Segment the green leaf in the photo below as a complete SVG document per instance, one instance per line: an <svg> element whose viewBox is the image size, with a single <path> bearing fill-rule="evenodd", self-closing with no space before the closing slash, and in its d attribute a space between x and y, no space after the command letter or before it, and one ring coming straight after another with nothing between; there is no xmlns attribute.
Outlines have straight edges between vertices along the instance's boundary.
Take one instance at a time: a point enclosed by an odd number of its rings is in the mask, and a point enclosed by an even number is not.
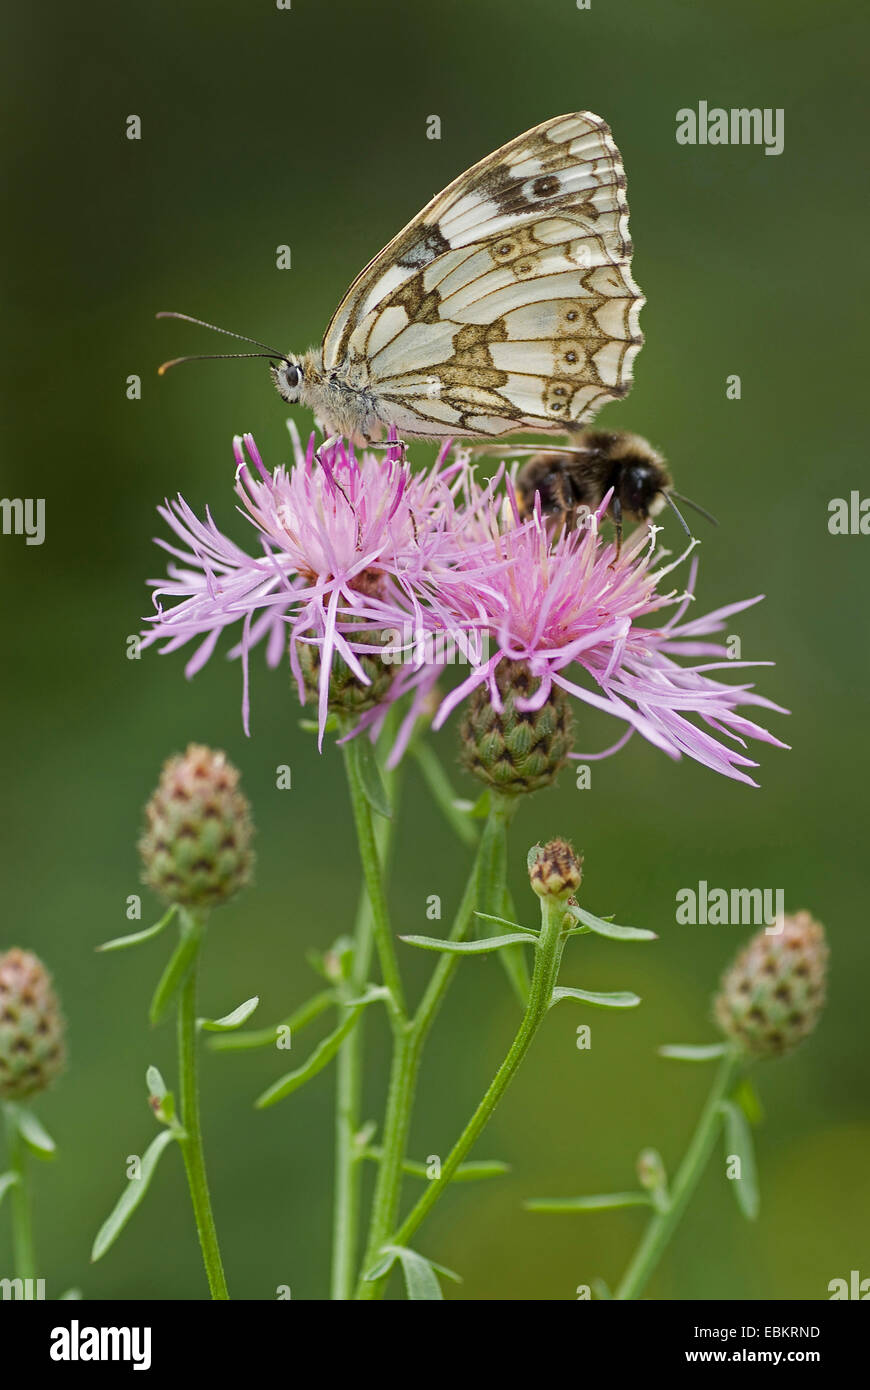
<svg viewBox="0 0 870 1390"><path fill-rule="evenodd" d="M448 823L464 844L473 847L477 841L476 829L470 822L471 804L457 798L441 760L430 745L422 740L414 740L410 750L416 761L430 794Z"/></svg>
<svg viewBox="0 0 870 1390"><path fill-rule="evenodd" d="M598 1007L619 1009L635 1007L640 1004L641 998L632 992L592 992L574 988L558 986L554 988L550 1003L550 1008L564 999L572 999Z"/></svg>
<svg viewBox="0 0 870 1390"><path fill-rule="evenodd" d="M732 1094L732 1099L740 1106L751 1125L757 1125L761 1123L764 1117L763 1107L757 1091L750 1078L745 1077L738 1084Z"/></svg>
<svg viewBox="0 0 870 1390"><path fill-rule="evenodd" d="M527 1006L530 992L531 979L525 954L519 946L508 946L498 958L523 1009ZM512 919L516 914L516 908L509 889L505 884L503 891L503 911L506 915L506 920ZM520 931L529 932L528 928L520 927ZM529 933L535 940L538 933Z"/></svg>
<svg viewBox="0 0 870 1390"><path fill-rule="evenodd" d="M20 1174L11 1170L10 1172L0 1175L0 1202L2 1202L3 1198L8 1190L20 1182Z"/></svg>
<svg viewBox="0 0 870 1390"><path fill-rule="evenodd" d="M137 1179L130 1179L121 1197L110 1215L97 1234L91 1254L92 1263L98 1261L110 1248L146 1194L160 1157L169 1144L175 1141L177 1135L169 1129L158 1134L149 1146L142 1158L141 1165L141 1176Z"/></svg>
<svg viewBox="0 0 870 1390"><path fill-rule="evenodd" d="M154 1115L160 1122L173 1127L178 1134L182 1127L175 1122L175 1106L174 1095L168 1088L159 1070L154 1066L148 1066L146 1073L146 1084L148 1091L149 1099Z"/></svg>
<svg viewBox="0 0 870 1390"><path fill-rule="evenodd" d="M162 932L172 919L177 911L177 906L173 905L159 922L153 926L139 932L110 940L99 945L95 949L99 952L104 952L125 949L152 939Z"/></svg>
<svg viewBox="0 0 870 1390"><path fill-rule="evenodd" d="M298 719L298 726L302 731L313 734L319 735L320 729L318 721L305 718ZM324 732L328 733L336 731L339 726L337 716L333 713L329 713L325 722L324 728Z"/></svg>
<svg viewBox="0 0 870 1390"><path fill-rule="evenodd" d="M327 1065L336 1054L344 1040L358 1021L364 1005L358 1005L349 1011L347 1016L335 1030L318 1045L303 1065L281 1078L260 1095L255 1103L257 1109L265 1109L290 1094L316 1075Z"/></svg>
<svg viewBox="0 0 870 1390"><path fill-rule="evenodd" d="M369 985L361 996L356 997L342 1001L345 1007L353 1008L366 1005L372 1002L383 999L388 1001L392 1000L391 992L387 986L381 986Z"/></svg>
<svg viewBox="0 0 870 1390"><path fill-rule="evenodd" d="M460 954L483 954L507 946L518 944L534 944L536 940L534 936L524 933L492 937L469 941L451 941L446 939L412 935L399 937L404 942L429 950Z"/></svg>
<svg viewBox="0 0 870 1390"><path fill-rule="evenodd" d="M209 1040L208 1046L215 1051L238 1051L275 1046L279 1029L288 1029L293 1034L301 1030L337 1002L337 996L334 990L330 989L315 995L280 1023L268 1028L247 1031L235 1034L219 1035Z"/></svg>
<svg viewBox="0 0 870 1390"><path fill-rule="evenodd" d="M618 925L610 921L598 917L574 904L569 904L565 910L585 928L599 935L616 940L631 941L651 940L658 939L657 934L650 930Z"/></svg>
<svg viewBox="0 0 870 1390"><path fill-rule="evenodd" d="M603 1278L597 1277L591 1281L591 1288L597 1300L604 1301L608 1301L614 1298L609 1286Z"/></svg>
<svg viewBox="0 0 870 1390"><path fill-rule="evenodd" d="M671 1059L695 1062L702 1062L715 1059L724 1055L727 1045L724 1043L708 1045L663 1045L658 1048L658 1055Z"/></svg>
<svg viewBox="0 0 870 1390"><path fill-rule="evenodd" d="M169 1092L166 1084L160 1072L156 1066L150 1065L146 1071L146 1084L149 1096L162 1101Z"/></svg>
<svg viewBox="0 0 870 1390"><path fill-rule="evenodd" d="M489 816L491 805L491 794L488 788L480 796L471 806L468 813L472 819L486 820Z"/></svg>
<svg viewBox="0 0 870 1390"><path fill-rule="evenodd" d="M253 996L228 1014L218 1019L202 1019L198 1021L200 1029L213 1032L228 1032L236 1029L246 1022L256 1009L259 1003L259 996Z"/></svg>
<svg viewBox="0 0 870 1390"><path fill-rule="evenodd" d="M498 925L510 928L513 931L522 933L533 939L537 939L538 933L515 922L509 921L508 919L483 912L475 911L474 915L481 920L488 921Z"/></svg>
<svg viewBox="0 0 870 1390"><path fill-rule="evenodd" d="M16 1106L15 1119L20 1136L29 1149L37 1156L43 1159L52 1159L56 1153L56 1145L35 1115L24 1107Z"/></svg>
<svg viewBox="0 0 870 1390"><path fill-rule="evenodd" d="M740 1161L741 1176L729 1180L739 1207L745 1217L749 1220L755 1220L759 1212L760 1202L753 1140L748 1122L742 1109L731 1101L725 1101L720 1107L725 1119L725 1145L726 1157L737 1156Z"/></svg>
<svg viewBox="0 0 870 1390"><path fill-rule="evenodd" d="M74 1287L67 1290L59 1296L60 1301L77 1301L82 1299L83 1295L80 1289Z"/></svg>
<svg viewBox="0 0 870 1390"><path fill-rule="evenodd" d="M451 1178L451 1182L466 1182L482 1180L503 1175L510 1171L510 1165L500 1160L477 1160L462 1164L455 1170ZM431 1181L426 1164L412 1160L405 1160L402 1165L402 1170L412 1176ZM362 1150L361 1157L379 1162L382 1160L383 1152L380 1148L370 1147Z"/></svg>
<svg viewBox="0 0 870 1390"><path fill-rule="evenodd" d="M150 1022L155 1025L161 1020L183 982L199 948L200 942L200 933L195 929L183 933L161 977L152 999L149 1011Z"/></svg>
<svg viewBox="0 0 870 1390"><path fill-rule="evenodd" d="M611 1194L601 1194L571 1198L549 1198L529 1199L523 1204L526 1210L538 1212L567 1213L582 1211L608 1210L636 1206L654 1206L651 1194L643 1191L629 1191Z"/></svg>
<svg viewBox="0 0 870 1390"><path fill-rule="evenodd" d="M457 1282L461 1282L460 1276L442 1266L435 1264L411 1249L400 1246L385 1246L383 1259L370 1269L365 1278L370 1281L383 1277L390 1270L397 1259L401 1262L404 1276L408 1300L444 1301L436 1272Z"/></svg>
<svg viewBox="0 0 870 1390"><path fill-rule="evenodd" d="M392 809L377 759L374 747L366 736L362 735L351 740L347 746L355 760L364 795L374 811L385 818L392 817Z"/></svg>

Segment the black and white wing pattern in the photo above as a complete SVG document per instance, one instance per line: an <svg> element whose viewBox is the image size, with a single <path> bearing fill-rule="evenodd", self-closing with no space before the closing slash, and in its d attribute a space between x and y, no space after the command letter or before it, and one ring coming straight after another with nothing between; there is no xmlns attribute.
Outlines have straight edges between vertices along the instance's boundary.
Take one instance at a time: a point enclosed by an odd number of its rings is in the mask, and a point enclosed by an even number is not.
<svg viewBox="0 0 870 1390"><path fill-rule="evenodd" d="M632 276L625 177L621 157L606 122L588 112L554 118L521 135L465 172L427 205L357 277L328 326L322 346L323 370L338 371L354 388L370 392L382 417L414 434L496 437L523 429L563 432L569 424L587 422L607 400L623 397L629 390L634 359L643 341L637 321L644 299Z"/></svg>

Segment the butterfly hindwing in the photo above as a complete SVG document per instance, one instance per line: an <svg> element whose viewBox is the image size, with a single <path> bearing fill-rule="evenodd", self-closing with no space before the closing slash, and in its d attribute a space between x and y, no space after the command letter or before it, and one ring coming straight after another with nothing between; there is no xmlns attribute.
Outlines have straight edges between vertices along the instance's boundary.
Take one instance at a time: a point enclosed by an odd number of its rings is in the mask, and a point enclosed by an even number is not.
<svg viewBox="0 0 870 1390"><path fill-rule="evenodd" d="M619 153L604 122L587 113L554 119L522 135L466 172L434 199L359 275L334 316L321 349L326 370L348 363L357 381L388 406L390 420L414 433L500 435L525 427L559 431L588 417L606 400L627 394L633 360L642 342L637 319L644 300L632 277L625 180Z"/></svg>

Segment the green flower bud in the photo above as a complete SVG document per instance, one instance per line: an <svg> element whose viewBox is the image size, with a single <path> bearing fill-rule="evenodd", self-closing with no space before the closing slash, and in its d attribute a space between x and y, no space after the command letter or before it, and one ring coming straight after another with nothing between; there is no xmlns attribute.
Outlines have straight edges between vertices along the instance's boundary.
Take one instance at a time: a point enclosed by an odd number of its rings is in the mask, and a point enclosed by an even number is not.
<svg viewBox="0 0 870 1390"><path fill-rule="evenodd" d="M49 1086L63 1071L66 1059L64 1023L48 972L37 956L16 947L0 955L0 1100L21 1100Z"/></svg>
<svg viewBox="0 0 870 1390"><path fill-rule="evenodd" d="M183 755L171 758L164 765L157 788L145 809L147 825L139 846L144 867L143 880L168 902L191 908L211 907L228 900L249 881L254 858L250 846L253 833L249 804L238 788L239 774L223 753L192 743Z"/></svg>
<svg viewBox="0 0 870 1390"><path fill-rule="evenodd" d="M757 1057L775 1057L789 1052L814 1030L824 1004L828 951L823 927L804 911L784 918L782 931L772 935L763 930L751 939L725 974L714 1002L715 1018L723 1032L745 1052Z"/></svg>
<svg viewBox="0 0 870 1390"><path fill-rule="evenodd" d="M516 710L516 700L530 697L540 684L524 663L503 661L498 664L495 678L504 706L501 713L494 710L486 685L477 686L469 698L461 730L463 764L476 776L493 789L506 794L519 794L536 791L554 782L572 747L572 715L568 698L560 688L554 685L546 702L538 711Z"/></svg>
<svg viewBox="0 0 870 1390"><path fill-rule="evenodd" d="M539 896L569 899L576 891L582 882L582 856L578 856L568 842L558 839L541 846L535 846L530 852L528 862L529 876L532 888Z"/></svg>
<svg viewBox="0 0 870 1390"><path fill-rule="evenodd" d="M360 666L371 682L367 685L356 676L338 653L333 653L328 699L328 710L338 715L353 718L377 706L385 700L390 690L398 668L384 661L379 653L357 654ZM321 662L320 648L315 645L299 642L297 647L307 702L318 703ZM374 633L367 639L372 646L378 643L378 634Z"/></svg>

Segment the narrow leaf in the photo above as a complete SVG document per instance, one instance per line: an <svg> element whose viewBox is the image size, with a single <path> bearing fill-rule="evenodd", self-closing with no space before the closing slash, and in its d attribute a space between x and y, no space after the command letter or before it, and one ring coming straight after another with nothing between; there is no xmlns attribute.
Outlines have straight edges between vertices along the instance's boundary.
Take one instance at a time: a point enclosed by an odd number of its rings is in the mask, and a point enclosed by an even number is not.
<svg viewBox="0 0 870 1390"><path fill-rule="evenodd" d="M147 941L155 937L166 928L178 910L174 904L159 922L153 926L138 932L104 942L96 947L97 952L104 952L125 949Z"/></svg>
<svg viewBox="0 0 870 1390"><path fill-rule="evenodd" d="M636 1206L652 1206L653 1202L651 1195L643 1191L630 1191L612 1194L601 1194L571 1198L549 1198L529 1199L523 1204L526 1210L538 1212L567 1213L585 1211L608 1210Z"/></svg>
<svg viewBox="0 0 870 1390"><path fill-rule="evenodd" d="M2 1202L4 1196L9 1189L20 1182L20 1175L16 1172L10 1172L0 1175L0 1202Z"/></svg>
<svg viewBox="0 0 870 1390"><path fill-rule="evenodd" d="M740 1106L750 1124L756 1126L762 1122L764 1115L763 1107L757 1091L750 1078L746 1077L739 1082L732 1095L734 1102Z"/></svg>
<svg viewBox="0 0 870 1390"><path fill-rule="evenodd" d="M347 1016L337 1028L321 1042L301 1067L287 1074L276 1082L257 1098L255 1104L258 1109L266 1108L290 1094L321 1071L335 1055L343 1042L359 1019L363 1006L359 1005L349 1011Z"/></svg>
<svg viewBox="0 0 870 1390"><path fill-rule="evenodd" d="M160 1157L168 1145L177 1137L171 1130L165 1130L158 1134L149 1146L142 1158L141 1175L138 1179L130 1179L116 1206L98 1233L91 1254L92 1263L99 1260L110 1248L146 1194Z"/></svg>
<svg viewBox="0 0 870 1390"><path fill-rule="evenodd" d="M421 740L412 742L411 750L429 791L448 823L460 839L469 847L473 847L477 840L476 828L470 822L471 803L458 800L442 762L429 743Z"/></svg>
<svg viewBox="0 0 870 1390"><path fill-rule="evenodd" d="M558 986L554 990L551 998L550 1007L560 1002L564 999L572 999L598 1007L618 1009L636 1007L641 1001L640 997L631 992L592 992L574 988Z"/></svg>
<svg viewBox="0 0 870 1390"><path fill-rule="evenodd" d="M743 1110L731 1101L726 1101L721 1106L725 1121L725 1145L726 1157L735 1156L739 1157L741 1176L730 1179L739 1208L748 1220L755 1220L759 1211L760 1202L753 1142L750 1128Z"/></svg>
<svg viewBox="0 0 870 1390"><path fill-rule="evenodd" d="M364 1006L372 1002L383 999L389 1001L393 998L390 991L386 986L379 986L369 985L361 996L343 1001L345 1007L355 1007Z"/></svg>
<svg viewBox="0 0 870 1390"><path fill-rule="evenodd" d="M536 938L538 934L537 932L525 927L520 924L492 914L477 911L473 914L481 920L488 921L501 926L510 928L514 932L522 933L532 938Z"/></svg>
<svg viewBox="0 0 870 1390"><path fill-rule="evenodd" d="M298 719L298 726L302 731L313 734L319 735L320 731L320 726L318 721L304 718ZM328 713L324 726L324 733L335 732L338 728L338 719L334 713Z"/></svg>
<svg viewBox="0 0 870 1390"><path fill-rule="evenodd" d="M318 1017L337 1001L337 994L331 989L315 995L279 1024L271 1027L232 1034L219 1035L209 1040L209 1048L218 1051L237 1051L268 1047L274 1047L278 1036L279 1029L287 1029L293 1035Z"/></svg>
<svg viewBox="0 0 870 1390"><path fill-rule="evenodd" d="M401 936L400 940L420 947L424 949L459 954L483 954L499 948L516 944L533 944L537 938L525 933L493 937L461 942L415 935Z"/></svg>
<svg viewBox="0 0 870 1390"><path fill-rule="evenodd" d="M253 996L228 1014L218 1019L199 1019L199 1027L207 1031L218 1032L226 1032L234 1030L244 1024L257 1008L259 1001L259 996Z"/></svg>
<svg viewBox="0 0 870 1390"><path fill-rule="evenodd" d="M510 1171L510 1165L500 1160L477 1160L462 1164L455 1170L451 1178L451 1182L466 1182L482 1180L503 1175ZM406 1159L402 1165L402 1170L410 1175L426 1180L431 1180L426 1163ZM361 1157L380 1162L383 1156L382 1148L370 1147L363 1150Z"/></svg>
<svg viewBox="0 0 870 1390"><path fill-rule="evenodd" d="M575 904L570 904L566 910L571 916L589 930L599 935L616 940L630 940L637 941L658 939L656 934L650 930L618 925L610 921L598 917Z"/></svg>
<svg viewBox="0 0 870 1390"><path fill-rule="evenodd" d="M443 1296L436 1272L457 1282L461 1282L460 1277L453 1272L428 1260L416 1252L406 1247L396 1246L385 1246L384 1257L365 1276L367 1281L378 1279L388 1272L397 1259L401 1261L408 1299L414 1301L443 1301Z"/></svg>
<svg viewBox="0 0 870 1390"><path fill-rule="evenodd" d="M166 967L156 989L150 1005L149 1014L150 1021L154 1026L161 1020L181 985L192 963L200 944L199 932L191 931L183 934Z"/></svg>
<svg viewBox="0 0 870 1390"><path fill-rule="evenodd" d="M592 1280L591 1287L596 1299L603 1301L612 1300L613 1295L608 1284L601 1278L599 1277Z"/></svg>
<svg viewBox="0 0 870 1390"><path fill-rule="evenodd" d="M698 1062L702 1062L715 1059L723 1056L726 1050L726 1043L707 1045L663 1045L658 1048L658 1055L671 1059Z"/></svg>
<svg viewBox="0 0 870 1390"><path fill-rule="evenodd" d="M27 1109L17 1105L15 1119L20 1136L29 1149L37 1156L43 1159L52 1159L56 1153L56 1147L55 1143L35 1115Z"/></svg>
<svg viewBox="0 0 870 1390"><path fill-rule="evenodd" d="M480 796L471 806L468 813L472 819L486 820L489 816L491 803L491 795L488 788Z"/></svg>
<svg viewBox="0 0 870 1390"><path fill-rule="evenodd" d="M74 1287L67 1290L59 1296L60 1301L77 1301L82 1299L83 1295L80 1289Z"/></svg>
<svg viewBox="0 0 870 1390"><path fill-rule="evenodd" d="M162 1101L168 1093L168 1088L160 1072L156 1066L150 1065L146 1071L146 1084L149 1096Z"/></svg>
<svg viewBox="0 0 870 1390"><path fill-rule="evenodd" d="M356 766L365 796L373 810L386 819L392 817L392 810L373 745L364 735L352 740L348 746L353 752L356 762Z"/></svg>

